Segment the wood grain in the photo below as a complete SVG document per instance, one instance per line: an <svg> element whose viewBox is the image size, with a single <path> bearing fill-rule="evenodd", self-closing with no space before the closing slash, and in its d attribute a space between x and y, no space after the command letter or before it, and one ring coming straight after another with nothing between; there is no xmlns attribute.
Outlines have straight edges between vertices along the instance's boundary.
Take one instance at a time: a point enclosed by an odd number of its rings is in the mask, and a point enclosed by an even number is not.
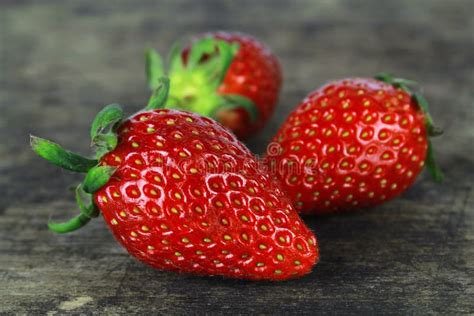
<svg viewBox="0 0 474 316"><path fill-rule="evenodd" d="M234 314L451 314L474 313L474 192L473 108L474 66L474 1L394 1L270 1L10 1L0 2L0 313L91 313ZM28 134L32 133L55 140L76 151L88 152L88 126L95 113L106 104L119 101L131 113L143 105L148 95L144 79L142 60L143 48L149 44L164 53L175 39L214 29L241 30L264 40L281 58L285 75L284 87L277 112L263 132L247 143L258 154L293 107L305 94L328 80L348 76L370 76L379 71L387 71L423 82L424 93L430 102L433 116L447 133L435 141L437 156L446 173L446 183L437 186L424 173L411 189L398 199L379 207L352 215L305 219L320 239L322 257L314 272L305 278L284 283L248 282L174 274L151 269L133 260L117 245L101 220L96 220L82 231L60 237L49 232L45 224L49 217L64 218L73 214L75 208L71 197L64 188L78 180L77 176L62 172L35 157L28 147Z"/></svg>

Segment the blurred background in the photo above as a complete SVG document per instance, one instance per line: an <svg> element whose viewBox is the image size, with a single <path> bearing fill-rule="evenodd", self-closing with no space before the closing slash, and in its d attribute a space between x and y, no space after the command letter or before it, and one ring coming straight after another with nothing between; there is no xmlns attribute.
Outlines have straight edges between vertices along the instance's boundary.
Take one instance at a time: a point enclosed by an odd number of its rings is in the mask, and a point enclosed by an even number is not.
<svg viewBox="0 0 474 316"><path fill-rule="evenodd" d="M4 0L0 5L0 311L40 313L59 311L90 312L167 312L314 313L447 313L474 312L472 298L474 273L473 168L474 0L378 0L356 1L345 0L187 1L50 1ZM292 108L309 92L329 80L350 76L371 76L382 71L418 81L431 106L431 114L446 133L434 141L438 160L447 174L444 185L434 185L424 173L414 186L400 198L369 211L347 216L306 219L320 239L322 258L314 273L300 280L280 284L252 283L177 275L150 269L129 258L113 240L102 221L97 220L80 232L65 236L55 236L47 231L45 224L49 216L59 217L72 215L74 204L64 188L79 178L50 166L36 158L28 148L28 137L30 133L54 140L75 151L88 152L88 126L97 111L110 102L121 103L129 114L142 108L149 96L144 74L143 49L149 45L165 55L175 40L212 30L235 30L251 34L266 43L282 61L284 84L276 114L262 132L247 142L252 151L260 153Z"/></svg>

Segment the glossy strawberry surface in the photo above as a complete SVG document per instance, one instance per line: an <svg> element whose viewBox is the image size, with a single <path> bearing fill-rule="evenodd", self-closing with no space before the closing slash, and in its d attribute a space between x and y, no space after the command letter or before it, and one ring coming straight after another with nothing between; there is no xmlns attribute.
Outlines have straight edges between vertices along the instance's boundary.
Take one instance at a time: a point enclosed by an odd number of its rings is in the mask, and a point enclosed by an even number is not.
<svg viewBox="0 0 474 316"><path fill-rule="evenodd" d="M218 93L223 94L237 94L248 98L254 102L259 112L259 118L253 123L246 111L242 109L230 110L225 110L218 113L218 120L225 126L230 129L240 138L245 138L251 135L264 126L273 112L278 99L282 81L282 76L280 63L267 46L250 35L234 32L218 32L214 33L207 33L201 37L212 37L232 43L239 43L239 48L238 52L234 58L221 85L218 89Z"/></svg>
<svg viewBox="0 0 474 316"><path fill-rule="evenodd" d="M355 78L332 82L309 94L289 116L275 136L268 148L266 160L271 170L281 181L285 190L289 195L298 211L303 213L322 214L351 210L373 206L393 198L409 187L423 168L428 148L425 126L425 115L413 100L410 94L389 84L372 79Z"/></svg>
<svg viewBox="0 0 474 316"><path fill-rule="evenodd" d="M314 236L301 220L277 183L265 172L260 170L257 160L233 135L213 120L190 113L167 109L139 113L123 123L118 130L119 142L117 148L101 159L101 165L117 166L117 170L107 184L94 194L95 203L100 209L115 237L134 257L156 268L209 275L219 275L236 278L281 280L300 276L309 273L319 256L317 242Z"/></svg>

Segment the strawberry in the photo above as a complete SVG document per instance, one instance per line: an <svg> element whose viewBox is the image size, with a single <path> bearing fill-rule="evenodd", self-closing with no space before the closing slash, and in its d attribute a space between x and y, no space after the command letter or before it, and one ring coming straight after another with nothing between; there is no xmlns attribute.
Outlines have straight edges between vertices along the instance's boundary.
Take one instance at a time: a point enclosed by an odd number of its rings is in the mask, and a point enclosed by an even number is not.
<svg viewBox="0 0 474 316"><path fill-rule="evenodd" d="M298 211L304 213L323 214L373 206L393 198L411 186L426 163L435 180L441 181L443 175L434 161L432 150L428 136L438 133L427 110L427 101L418 93L413 93L409 87L414 82L396 78L386 74L381 74L374 79L354 78L332 82L309 94L287 118L267 148L266 162L276 176L282 183Z"/></svg>
<svg viewBox="0 0 474 316"><path fill-rule="evenodd" d="M310 272L318 257L317 241L311 231L306 227L277 183L261 168L253 155L232 133L213 120L194 113L162 108L168 92L166 80L161 80L161 86L151 99L148 107L123 122L121 107L112 104L101 111L92 124L91 139L98 149L96 159L87 159L63 149L58 145L32 136L32 147L40 156L66 169L86 173L85 181L76 188L76 198L81 211L80 215L65 224L50 223L49 228L56 232L65 233L82 227L92 218L101 214L118 242L133 256L155 268L206 275L219 275L236 278L258 280L262 279L282 280L301 276Z"/></svg>
<svg viewBox="0 0 474 316"><path fill-rule="evenodd" d="M165 107L183 110L189 110L215 119L231 130L240 138L245 138L253 134L267 122L275 107L281 86L282 77L280 65L277 59L265 45L251 36L239 33L216 32L203 34L182 49L177 46L172 50L169 66L169 76L172 83L169 100ZM163 63L157 53L152 50L147 50L146 54L147 74L149 84L152 89L156 88L157 79L163 75Z"/></svg>

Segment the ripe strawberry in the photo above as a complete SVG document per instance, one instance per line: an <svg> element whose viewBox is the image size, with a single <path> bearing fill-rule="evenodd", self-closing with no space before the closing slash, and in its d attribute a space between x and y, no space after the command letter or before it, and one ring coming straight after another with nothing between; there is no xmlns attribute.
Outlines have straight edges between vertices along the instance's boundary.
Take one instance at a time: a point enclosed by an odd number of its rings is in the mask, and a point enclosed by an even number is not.
<svg viewBox="0 0 474 316"><path fill-rule="evenodd" d="M182 50L175 48L171 54L169 76L172 83L169 100L165 107L183 110L189 110L203 115L212 117L231 130L240 138L245 138L253 134L267 122L275 107L281 86L282 77L280 65L277 59L265 45L249 35L238 33L217 32L204 34L198 37ZM152 50L148 50L146 55L148 83L153 90L156 86L156 80L163 75L163 64L158 54Z"/></svg>
<svg viewBox="0 0 474 316"><path fill-rule="evenodd" d="M85 180L77 189L77 199L82 212L78 217L65 224L50 223L50 228L57 232L68 232L79 228L101 212L118 242L131 254L143 262L157 268L174 271L248 279L283 280L308 274L319 257L316 238L300 219L289 201L269 175L258 168L258 163L249 150L228 131L211 119L193 113L160 108L166 100L167 82L163 81L164 86L152 99L147 109L121 123L122 112L117 105L107 106L94 121L91 133L92 139L99 149L97 160L90 160L65 151L55 144L33 137L31 146L39 155L56 164L70 170L87 172ZM80 196L88 194L92 201L88 207ZM111 131L106 131L108 125L113 127Z"/></svg>
<svg viewBox="0 0 474 316"><path fill-rule="evenodd" d="M441 172L435 164L428 136L437 132L428 113L426 100L418 93L413 94L407 86L414 82L382 74L377 77L378 80L362 78L347 79L332 82L309 94L290 115L275 136L267 151L266 162L282 183L298 211L303 213L322 214L373 206L397 196L411 185L426 163L435 180L441 181L442 177Z"/></svg>

